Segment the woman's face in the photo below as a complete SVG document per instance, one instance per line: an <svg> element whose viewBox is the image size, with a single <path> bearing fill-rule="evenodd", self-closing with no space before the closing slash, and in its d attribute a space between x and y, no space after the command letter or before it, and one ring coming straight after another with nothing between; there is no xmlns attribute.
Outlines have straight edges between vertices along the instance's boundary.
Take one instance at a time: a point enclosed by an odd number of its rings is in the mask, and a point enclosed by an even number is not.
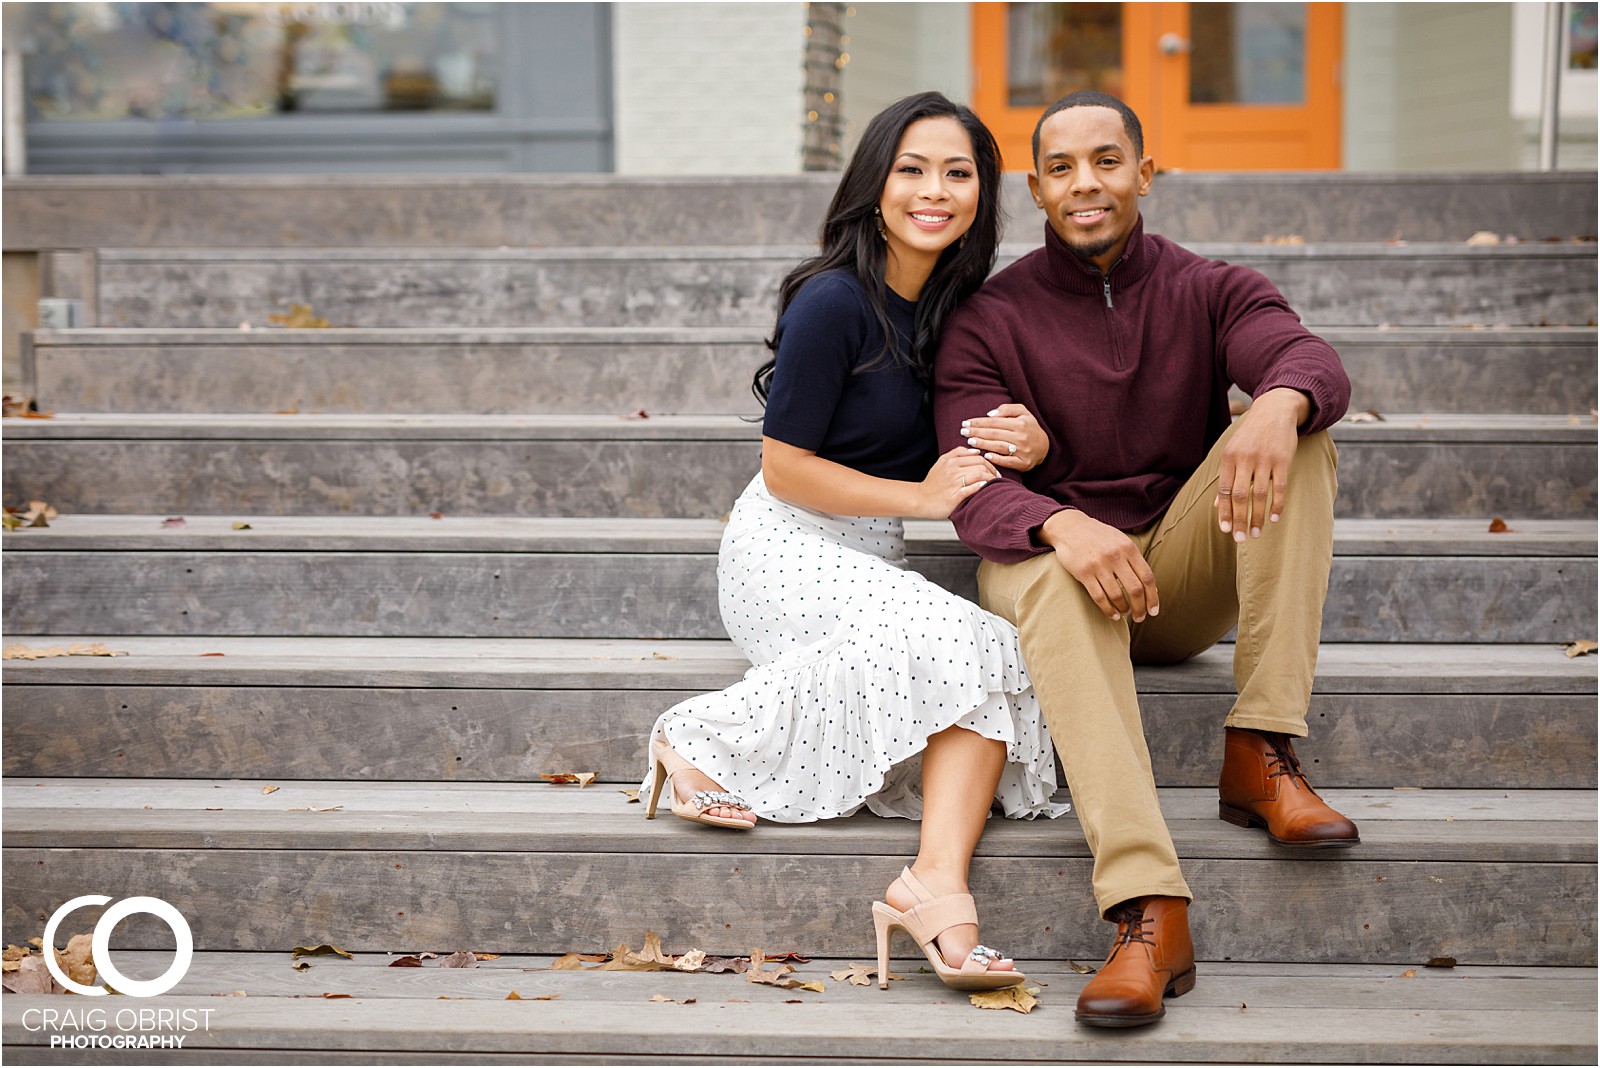
<svg viewBox="0 0 1600 1068"><path fill-rule="evenodd" d="M881 195L879 207L889 251L889 271L930 272L940 253L966 233L976 219L980 196L980 185L970 137L955 117L942 116L921 119L909 125L901 138Z"/></svg>

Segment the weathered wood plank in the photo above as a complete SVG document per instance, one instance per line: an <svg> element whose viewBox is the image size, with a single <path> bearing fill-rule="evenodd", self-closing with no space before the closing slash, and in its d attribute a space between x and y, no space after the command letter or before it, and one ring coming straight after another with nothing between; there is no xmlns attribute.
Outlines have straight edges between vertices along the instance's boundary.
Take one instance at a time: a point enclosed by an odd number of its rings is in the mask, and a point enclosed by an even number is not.
<svg viewBox="0 0 1600 1068"><path fill-rule="evenodd" d="M557 517L464 516L193 516L182 526L162 526L164 516L83 514L57 517L47 529L31 529L7 542L10 551L348 551L597 553L602 552L716 554L726 527L722 519L614 519L599 525L592 519ZM1562 557L1594 555L1597 538L1597 523L1586 519L1516 519L1516 526L1500 534L1489 532L1489 519L1336 519L1333 546L1335 555ZM949 555L973 558L948 521L910 520L905 522L907 550L917 556ZM236 521L249 523L249 529L235 528Z"/></svg>
<svg viewBox="0 0 1600 1068"><path fill-rule="evenodd" d="M350 327L541 325L572 326L770 325L779 281L795 264L815 250L804 245L753 247L375 250L102 250L97 258L98 324L115 327L236 327L242 322L260 323L294 303L311 304L333 324ZM1192 242L1193 252L1257 269L1275 283L1306 322L1327 326L1508 324L1521 326L1586 325L1594 318L1595 262L1592 245L1467 246L1460 244L1371 245L1331 243L1297 246ZM1011 243L1001 248L1002 265L1032 249Z"/></svg>
<svg viewBox="0 0 1600 1068"><path fill-rule="evenodd" d="M671 689L417 689L386 687L348 671L344 687L128 685L138 677L102 671L100 686L6 685L3 756L5 775L36 775L465 781L531 780L557 770L595 770L604 782L637 782L646 765L645 735L660 712L701 691ZM1596 723L1592 690L1584 695L1499 694L1466 696L1317 694L1308 715L1313 734L1296 747L1320 788L1361 786L1591 788L1596 785ZM1141 706L1158 783L1174 786L1212 785L1221 761L1222 719L1231 703L1231 681L1218 679L1214 694L1143 693ZM302 676L289 657L277 682ZM722 682L737 681L736 668Z"/></svg>
<svg viewBox="0 0 1600 1068"><path fill-rule="evenodd" d="M12 635L73 633L249 635L724 638L717 604L715 558L699 554L255 553L144 552L81 554L36 551L5 556L5 629ZM1595 558L1356 557L1336 557L1323 614L1323 641L1561 642L1592 629ZM911 567L952 592L976 599L974 560L950 556L911 556Z"/></svg>
<svg viewBox="0 0 1600 1068"><path fill-rule="evenodd" d="M634 244L642 217L651 219L651 240L669 245L811 242L838 180L833 173L776 176L462 175L315 175L240 174L7 176L5 183L5 249L120 247L291 248L295 246L365 248L547 247ZM1517 235L1527 243L1596 233L1593 172L1438 173L1419 183L1413 175L1345 172L1283 172L1271 174L1165 173L1140 206L1151 230L1181 241L1258 241L1269 234L1297 234L1309 241L1390 241L1398 234L1412 241L1463 241L1478 229ZM1003 194L1015 240L1040 241L1043 227L1020 173L1004 179Z"/></svg>
<svg viewBox="0 0 1600 1068"><path fill-rule="evenodd" d="M34 340L38 382L32 391L46 407L72 412L165 411L440 412L512 412L629 411L747 413L759 411L749 391L750 372L765 358L761 328L582 328L504 327L491 329L265 330L80 330L36 332ZM1338 350L1352 382L1352 410L1582 414L1595 404L1595 336L1591 329L1474 330L1328 328L1320 331Z"/></svg>
<svg viewBox="0 0 1600 1068"><path fill-rule="evenodd" d="M15 779L7 810L8 843L18 846L269 849L518 850L535 841L540 851L583 853L650 852L664 845L683 852L713 852L730 844L725 837L668 821L646 822L641 806L627 802L618 788L571 789L539 784L459 784L154 780ZM1326 796L1365 829L1360 852L1321 859L1583 863L1596 858L1593 791L1356 791L1328 789ZM916 825L862 816L799 826L770 824L739 847L754 853L861 854L915 852ZM1181 854L1186 857L1283 859L1286 855L1258 833L1231 829L1217 820L1214 788L1165 789L1161 804ZM996 819L979 847L983 856L1088 856L1089 852L1075 821L1021 823Z"/></svg>
<svg viewBox="0 0 1600 1068"><path fill-rule="evenodd" d="M1076 1028L1066 1010L1029 1015L974 1011L962 998L940 1005L907 1007L891 1016L866 996L830 1003L825 993L779 1011L739 1004L629 1004L627 1024L619 1026L616 1006L555 1002L439 1001L425 1007L391 999L301 1000L168 998L173 1009L213 1009L211 1030L195 1032L186 1047L259 1049L294 1042L331 1050L421 1050L582 1054L587 1058L625 1053L654 1060L664 1055L704 1055L708 1044L724 1055L770 1056L773 1049L795 1050L799 1056L855 1061L864 1047L887 1051L883 1035L891 1032L895 1058L968 1061L1005 1046L1009 1060L1059 1063L1065 1042L1073 1056L1094 1062L1226 1060L1238 1062L1509 1063L1560 1063L1556 1058L1593 1050L1592 1017L1586 1013L1549 1011L1440 1010L1423 1015L1402 1009L1335 1010L1321 1013L1272 1008L1242 1012L1235 1006L1185 1008L1176 1000L1165 1025L1126 1032ZM9 998L0 1009L9 1035L27 1036L20 1025L25 998Z"/></svg>
<svg viewBox="0 0 1600 1068"><path fill-rule="evenodd" d="M389 968L393 955L363 954L353 960L319 957L308 972L294 971L288 954L198 952L183 980L171 991L176 996L226 995L243 988L250 997L316 996L332 987L356 997L435 999L441 995L495 1000L513 989L528 997L559 994L563 1000L629 1002L647 1000L653 993L708 1002L729 996L748 997L753 1004L779 1004L795 995L777 988L745 983L739 975L548 971L554 958L514 955L481 962L476 969L443 969L426 962L422 968ZM1284 965L1202 961L1199 966L1202 981L1180 1003L1185 1007L1291 1007L1305 1009L1379 1007L1429 1010L1484 1008L1594 1012L1597 1006L1594 970L1571 968L1552 978L1550 969L1435 968L1359 965ZM896 957L890 970L906 978L883 991L835 983L827 974L849 962L815 959L796 973L803 979L823 978L830 1001L857 997L887 1007L930 1003L934 980L917 971L921 957ZM1046 988L1048 1003L1066 1004L1089 979L1056 961L1021 961L1029 980ZM118 951L117 966L127 975L155 977L171 962L171 953L156 951ZM694 947L667 941L665 950L678 955Z"/></svg>
<svg viewBox="0 0 1600 1068"><path fill-rule="evenodd" d="M470 945L477 951L543 953L604 950L648 927L713 952L738 953L741 946L797 946L820 956L859 958L873 948L865 903L893 878L906 856L756 854L481 852L352 850L10 849L5 870L5 933L11 942L29 938L55 909L90 885L113 899L148 892L172 902L190 919L197 949L274 950L326 941L360 952ZM1190 915L1200 958L1410 963L1448 954L1465 964L1595 965L1595 887L1593 864L1425 863L1322 858L1285 860L1197 859L1185 866L1198 900ZM1088 895L1090 863L1086 858L982 857L973 869L972 891L983 904L985 937L1021 958L1094 959L1105 950L1106 932ZM116 928L128 948L171 946L166 926L135 916ZM633 902L624 910L595 907L596 902ZM79 923L93 923L93 910L84 909Z"/></svg>
<svg viewBox="0 0 1600 1068"><path fill-rule="evenodd" d="M78 635L62 641L109 642L132 655L113 659L77 657L8 662L8 680L44 685L104 685L107 671L129 685L298 686L574 689L652 689L702 691L722 688L740 678L750 665L727 640L394 638L174 637ZM1567 658L1557 645L1421 645L1398 643L1325 644L1320 648L1315 690L1322 694L1594 694L1600 658ZM1224 642L1179 665L1135 668L1140 693L1232 693L1231 644ZM224 657L201 657L221 650Z"/></svg>
<svg viewBox="0 0 1600 1068"><path fill-rule="evenodd" d="M756 442L732 440L410 440L314 438L309 428L282 427L305 439L243 440L13 437L8 423L8 483L20 494L44 495L64 511L83 513L249 514L470 515L721 518L753 475L759 461ZM1572 442L1413 442L1364 438L1341 441L1340 493L1336 507L1339 516L1402 518L1469 517L1592 518L1596 510L1592 439ZM694 479L661 479L661 470L695 470Z"/></svg>

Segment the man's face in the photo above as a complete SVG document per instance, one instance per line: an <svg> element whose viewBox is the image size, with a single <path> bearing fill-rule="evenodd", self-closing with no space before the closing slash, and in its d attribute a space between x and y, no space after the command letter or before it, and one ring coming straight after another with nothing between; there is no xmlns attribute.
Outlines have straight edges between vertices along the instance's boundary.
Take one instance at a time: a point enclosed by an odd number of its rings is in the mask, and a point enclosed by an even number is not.
<svg viewBox="0 0 1600 1068"><path fill-rule="evenodd" d="M1051 116L1041 127L1037 171L1029 174L1029 185L1037 206L1044 210L1052 229L1076 254L1104 272L1120 258L1138 218L1137 198L1148 194L1155 169L1151 157L1137 157L1119 113L1106 107L1081 106L1068 108Z"/></svg>

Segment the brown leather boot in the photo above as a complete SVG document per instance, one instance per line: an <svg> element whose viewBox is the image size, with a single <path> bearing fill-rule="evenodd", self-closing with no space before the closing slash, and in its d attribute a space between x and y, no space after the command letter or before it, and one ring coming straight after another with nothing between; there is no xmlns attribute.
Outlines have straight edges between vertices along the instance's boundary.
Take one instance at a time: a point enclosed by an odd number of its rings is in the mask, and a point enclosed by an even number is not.
<svg viewBox="0 0 1600 1068"><path fill-rule="evenodd" d="M1195 982L1194 956L1187 918L1187 901L1179 897L1157 896L1130 900L1111 909L1110 917L1119 923L1116 938L1104 965L1079 994L1075 1016L1079 1023L1102 1027L1133 1027L1155 1022L1165 1014L1164 996L1178 997L1192 989Z"/></svg>
<svg viewBox="0 0 1600 1068"><path fill-rule="evenodd" d="M1346 847L1360 843L1357 826L1325 803L1309 785L1287 735L1227 727L1224 762L1219 785L1221 819L1241 827L1263 826L1274 844L1301 849Z"/></svg>

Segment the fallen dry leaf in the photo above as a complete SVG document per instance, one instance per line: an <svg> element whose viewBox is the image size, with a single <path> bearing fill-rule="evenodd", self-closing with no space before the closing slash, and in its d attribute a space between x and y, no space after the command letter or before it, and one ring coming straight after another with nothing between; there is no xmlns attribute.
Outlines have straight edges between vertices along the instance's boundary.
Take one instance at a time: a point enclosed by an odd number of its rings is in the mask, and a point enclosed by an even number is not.
<svg viewBox="0 0 1600 1068"><path fill-rule="evenodd" d="M437 520L442 520L446 516L441 512L431 512L429 515L430 519Z"/></svg>
<svg viewBox="0 0 1600 1068"><path fill-rule="evenodd" d="M474 956L480 961L488 961L500 959L503 954L495 953L488 953L474 952Z"/></svg>
<svg viewBox="0 0 1600 1068"><path fill-rule="evenodd" d="M1595 653L1600 647L1600 643L1589 640L1577 640L1564 644L1565 654L1569 658L1575 658L1582 655Z"/></svg>
<svg viewBox="0 0 1600 1068"><path fill-rule="evenodd" d="M35 398L28 396L17 396L5 393L0 399L0 410L6 418L53 418L53 412L39 412Z"/></svg>
<svg viewBox="0 0 1600 1068"><path fill-rule="evenodd" d="M628 955L638 963L652 963L670 966L674 964L674 960L670 955L663 952L659 936L654 932L646 930L643 948L637 953Z"/></svg>
<svg viewBox="0 0 1600 1068"><path fill-rule="evenodd" d="M249 523L242 521L234 521L232 524L232 529L237 531L254 529Z"/></svg>
<svg viewBox="0 0 1600 1068"><path fill-rule="evenodd" d="M299 409L297 405L289 408L275 410L272 414L285 415L295 415L299 414Z"/></svg>
<svg viewBox="0 0 1600 1068"><path fill-rule="evenodd" d="M781 962L810 963L811 959L806 955L796 952L784 952L775 954L769 953L764 958L766 962Z"/></svg>
<svg viewBox="0 0 1600 1068"><path fill-rule="evenodd" d="M422 959L415 955L406 955L397 958L389 962L388 967L417 968L423 967Z"/></svg>
<svg viewBox="0 0 1600 1068"><path fill-rule="evenodd" d="M69 939L66 950L57 954L57 963L71 980L85 986L93 985L96 975L96 968L92 961L91 950L92 936L88 934L78 934Z"/></svg>
<svg viewBox="0 0 1600 1068"><path fill-rule="evenodd" d="M692 949L672 962L672 967L676 970L690 973L698 971L706 959L705 951L698 949Z"/></svg>
<svg viewBox="0 0 1600 1068"><path fill-rule="evenodd" d="M1038 988L1026 988L1020 984L1002 989L976 992L968 996L972 1004L982 1009L1011 1010L1026 1014L1031 1013L1037 1002Z"/></svg>
<svg viewBox="0 0 1600 1068"><path fill-rule="evenodd" d="M670 661L678 659L672 656L656 652L652 654L652 659L659 661Z"/></svg>
<svg viewBox="0 0 1600 1068"><path fill-rule="evenodd" d="M1509 527L1503 519L1499 517L1494 517L1488 527L1488 532L1497 534L1500 533L1515 532L1514 528Z"/></svg>
<svg viewBox="0 0 1600 1068"><path fill-rule="evenodd" d="M624 789L617 791L627 797L627 803L640 803L639 791L636 787L632 789Z"/></svg>
<svg viewBox="0 0 1600 1068"><path fill-rule="evenodd" d="M1406 979L1413 979L1417 977L1417 973L1415 969L1409 969L1404 972L1397 978Z"/></svg>
<svg viewBox="0 0 1600 1068"><path fill-rule="evenodd" d="M675 1003L675 1000L662 994L656 994L647 999L651 1002L658 1002Z"/></svg>
<svg viewBox="0 0 1600 1068"><path fill-rule="evenodd" d="M186 520L181 516L172 516L164 519L160 525L164 528L176 528L186 526Z"/></svg>
<svg viewBox="0 0 1600 1068"><path fill-rule="evenodd" d="M262 787L261 793L265 796L278 791L281 788L277 786L268 784Z"/></svg>
<svg viewBox="0 0 1600 1068"><path fill-rule="evenodd" d="M551 774L541 774L540 778L544 779L554 785L562 785L575 784L582 788L596 781L598 777L598 772L566 772Z"/></svg>
<svg viewBox="0 0 1600 1068"><path fill-rule="evenodd" d="M1448 969L1456 967L1457 963L1456 958L1447 956L1430 958L1426 963L1424 967L1433 968Z"/></svg>
<svg viewBox="0 0 1600 1068"><path fill-rule="evenodd" d="M546 970L584 970L584 962L604 962L608 957L603 954L584 954L568 953L556 959Z"/></svg>
<svg viewBox="0 0 1600 1068"><path fill-rule="evenodd" d="M647 962L638 959L628 944L622 943L612 950L611 959L594 970L635 972L668 970L671 965L655 962Z"/></svg>
<svg viewBox="0 0 1600 1068"><path fill-rule="evenodd" d="M300 960L292 963L292 968L297 971L303 972L311 969L314 965L308 961Z"/></svg>
<svg viewBox="0 0 1600 1068"><path fill-rule="evenodd" d="M1306 244L1303 235L1292 234L1278 235L1268 234L1262 239L1262 243L1270 245L1280 245L1297 246Z"/></svg>
<svg viewBox="0 0 1600 1068"><path fill-rule="evenodd" d="M782 984L785 988L796 989L802 989L819 993L825 992L825 985L823 981L819 980L802 981L794 980L790 980Z"/></svg>
<svg viewBox="0 0 1600 1068"><path fill-rule="evenodd" d="M650 418L648 412L643 409L639 409L633 412L622 414L617 418L625 420L644 420Z"/></svg>
<svg viewBox="0 0 1600 1068"><path fill-rule="evenodd" d="M477 968L479 959L470 951L458 951L440 960L437 967L444 968Z"/></svg>
<svg viewBox="0 0 1600 1068"><path fill-rule="evenodd" d="M328 320L314 314L311 305L291 303L289 314L271 314L267 316L268 321L282 327L290 329L329 328L330 324Z"/></svg>
<svg viewBox="0 0 1600 1068"><path fill-rule="evenodd" d="M73 643L65 647L57 645L39 649L35 649L23 644L10 645L0 651L0 658L8 660L16 659L29 660L69 656L103 656L110 657L130 655L125 651L114 651L102 643Z"/></svg>
<svg viewBox="0 0 1600 1068"><path fill-rule="evenodd" d="M834 970L830 973L830 977L836 981L845 981L852 985L863 986L870 985L871 979L876 972L866 966L851 962L848 967Z"/></svg>
<svg viewBox="0 0 1600 1068"><path fill-rule="evenodd" d="M1075 961L1069 960L1069 967L1074 973L1081 974L1093 974L1095 969L1087 965L1081 964Z"/></svg>
<svg viewBox="0 0 1600 1068"><path fill-rule="evenodd" d="M0 973L0 989L21 994L40 994L63 993L65 989L53 981L42 956L30 956L18 962L16 969Z"/></svg>
<svg viewBox="0 0 1600 1068"><path fill-rule="evenodd" d="M505 1000L524 1000L517 990L511 990L506 996Z"/></svg>
<svg viewBox="0 0 1600 1068"><path fill-rule="evenodd" d="M346 999L351 998L354 996L346 993L331 993L325 992L320 996L325 999Z"/></svg>
<svg viewBox="0 0 1600 1068"><path fill-rule="evenodd" d="M32 954L32 950L21 946L10 944L0 953L0 961L11 962L18 961Z"/></svg>
<svg viewBox="0 0 1600 1068"><path fill-rule="evenodd" d="M1344 422L1359 423L1363 423L1385 421L1384 416L1380 413L1374 410L1361 411L1363 412L1350 413L1344 417Z"/></svg>
<svg viewBox="0 0 1600 1068"><path fill-rule="evenodd" d="M715 956L708 956L701 968L700 972L715 974L730 972L737 974L747 972L750 963L747 958L740 957L734 958Z"/></svg>
<svg viewBox="0 0 1600 1068"><path fill-rule="evenodd" d="M785 963L779 963L776 967L769 969L762 968L759 964L768 960L761 949L757 948L749 955L750 965L745 977L747 982L771 985L781 985L787 975L794 970L792 966Z"/></svg>
<svg viewBox="0 0 1600 1068"><path fill-rule="evenodd" d="M298 812L325 813L339 811L343 809L343 805L333 805L335 806L319 807L310 806L298 807L292 807L285 809L285 811Z"/></svg>
<svg viewBox="0 0 1600 1068"><path fill-rule="evenodd" d="M307 956L330 955L336 955L349 959L353 959L353 953L331 944L324 943L311 946L298 946L291 949L292 957L297 958Z"/></svg>
<svg viewBox="0 0 1600 1068"><path fill-rule="evenodd" d="M1491 231L1477 231L1466 240L1467 246L1492 246L1501 244L1502 240L1499 234Z"/></svg>
<svg viewBox="0 0 1600 1068"><path fill-rule="evenodd" d="M202 657L222 657L226 655L221 652L206 652L198 655Z"/></svg>

